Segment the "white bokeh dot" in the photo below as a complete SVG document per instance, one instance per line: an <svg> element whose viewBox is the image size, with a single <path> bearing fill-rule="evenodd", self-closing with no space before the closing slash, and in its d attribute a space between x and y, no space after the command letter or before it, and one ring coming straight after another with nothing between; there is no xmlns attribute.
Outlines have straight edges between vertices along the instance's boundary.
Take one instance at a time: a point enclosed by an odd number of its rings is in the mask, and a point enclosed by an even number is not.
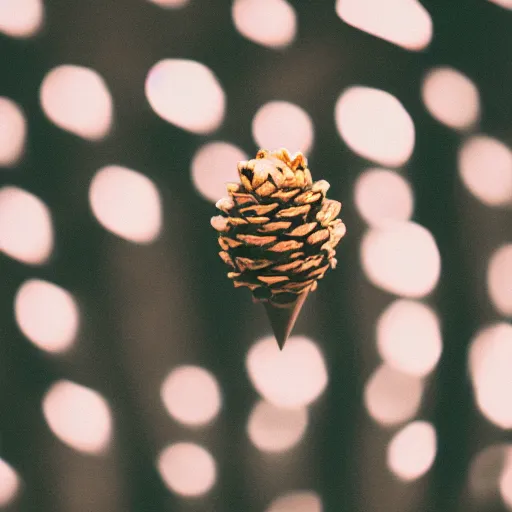
<svg viewBox="0 0 512 512"><path fill-rule="evenodd" d="M53 384L46 393L43 399L42 407L45 419L50 429L57 438L70 447L80 452L92 454L101 454L107 447L112 437L112 418L109 406L106 400L97 392L84 386L66 380L62 380Z"/></svg>
<svg viewBox="0 0 512 512"><path fill-rule="evenodd" d="M392 367L402 372L421 377L428 375L436 366L440 358L442 350L442 342L439 319L432 309L426 305L419 302L408 300L396 300L387 307L380 316L377 322L377 345L379 353L385 362Z"/></svg>
<svg viewBox="0 0 512 512"><path fill-rule="evenodd" d="M0 167L5 166L10 166L16 164L22 155L24 148L26 136L26 121L22 110L15 102L5 97L0 97Z"/></svg>
<svg viewBox="0 0 512 512"><path fill-rule="evenodd" d="M274 499L265 512L323 512L322 502L317 493L310 491L296 491L294 492L289 492Z"/></svg>
<svg viewBox="0 0 512 512"><path fill-rule="evenodd" d="M487 276L487 286L490 298L496 309L505 316L512 316L512 243L501 245L493 254L489 261Z"/></svg>
<svg viewBox="0 0 512 512"><path fill-rule="evenodd" d="M237 163L243 160L247 160L247 155L241 149L234 145L226 142L218 141L204 144L195 154L192 160L191 169L193 183L200 194L210 201L215 202L227 195L227 182L239 182L239 177L237 167Z"/></svg>
<svg viewBox="0 0 512 512"><path fill-rule="evenodd" d="M250 414L247 426L247 430L249 438L254 445L259 449L266 452L280 452L285 451L295 446L303 437L307 427L308 421L307 407L301 407L294 409L278 407L261 399L253 408Z"/></svg>
<svg viewBox="0 0 512 512"><path fill-rule="evenodd" d="M364 392L364 402L369 415L379 424L389 426L400 424L412 418L417 412L421 404L424 385L421 379L398 371L384 364L375 370L368 380Z"/></svg>
<svg viewBox="0 0 512 512"><path fill-rule="evenodd" d="M0 0L0 32L12 37L21 38L31 37L39 32L42 26L44 19L44 6L42 0Z"/></svg>
<svg viewBox="0 0 512 512"><path fill-rule="evenodd" d="M289 45L295 37L297 29L296 27L297 23L295 11L291 5L285 0L234 0L232 7L232 16L236 29L246 38L263 46L280 48Z"/></svg>
<svg viewBox="0 0 512 512"><path fill-rule="evenodd" d="M12 186L0 187L0 250L12 258L27 264L42 264L47 261L53 249L53 242L54 236L51 216L48 207L36 196L22 189Z"/></svg>
<svg viewBox="0 0 512 512"><path fill-rule="evenodd" d="M263 338L255 343L249 350L246 360L246 365L251 382L260 395L270 402L279 407L295 408L309 404L319 397L326 387L328 379L327 372L323 356L318 346L311 340L305 337L297 336L292 336L287 342L282 352L279 348L274 337Z"/></svg>
<svg viewBox="0 0 512 512"><path fill-rule="evenodd" d="M409 220L413 213L414 201L413 192L411 186L402 176L391 170L373 168L365 171L358 178L355 184L354 195L354 202L362 218L371 226L384 226L390 221Z"/></svg>
<svg viewBox="0 0 512 512"><path fill-rule="evenodd" d="M418 51L424 49L431 42L433 31L433 24L432 19L425 7L417 0L336 0L336 12L341 19L348 24L358 29L396 45L412 51Z"/></svg>
<svg viewBox="0 0 512 512"><path fill-rule="evenodd" d="M395 434L388 445L387 454L387 463L390 470L400 479L406 481L416 480L425 474L431 467L435 459L437 448L437 438L435 429L430 423L423 421L414 421Z"/></svg>
<svg viewBox="0 0 512 512"><path fill-rule="evenodd" d="M198 134L205 134L216 130L222 123L224 116L226 99L222 87L214 73L202 63L190 60L180 59L164 59L155 64L148 73L145 84L145 91L146 97L151 107L162 119L183 129Z"/></svg>
<svg viewBox="0 0 512 512"><path fill-rule="evenodd" d="M16 294L14 307L16 320L23 334L40 349L53 353L63 352L69 348L74 342L79 322L79 313L77 305L71 294L55 284L37 279L32 279L25 282L18 290Z"/></svg>
<svg viewBox="0 0 512 512"><path fill-rule="evenodd" d="M95 70L85 67L73 65L61 65L48 72L44 78L40 90L40 100L42 108L47 117L58 127L83 138L90 140L96 140L104 138L109 132L111 128L113 115L113 103L111 95L105 81Z"/></svg>
<svg viewBox="0 0 512 512"><path fill-rule="evenodd" d="M415 137L415 129L411 117L399 100L389 93L385 91L373 88L360 86L353 86L344 91L337 100L335 108L335 119L337 128L341 137L352 150L363 157L376 162L381 165L393 167L403 165L410 157L414 149Z"/></svg>
<svg viewBox="0 0 512 512"><path fill-rule="evenodd" d="M465 186L475 197L488 206L507 206L512 204L512 151L508 146L494 138L482 135L475 135L465 141L459 151L458 160L459 173Z"/></svg>
<svg viewBox="0 0 512 512"><path fill-rule="evenodd" d="M174 9L177 8L181 8L185 6L189 3L189 0L148 0L149 2L164 8Z"/></svg>
<svg viewBox="0 0 512 512"><path fill-rule="evenodd" d="M308 153L312 147L314 136L314 129L312 121L309 115L300 107L292 103L284 101L273 101L263 105L257 112L254 117L252 123L252 129L253 137L257 145L263 149L274 150L283 147L287 148L292 154L300 151L304 153Z"/></svg>
<svg viewBox="0 0 512 512"><path fill-rule="evenodd" d="M169 414L179 421L185 424L195 426L205 425L213 420L219 412L221 405L221 395L219 386L214 376L203 368L197 366L185 365L175 368L165 379L161 388L161 398Z"/></svg>
<svg viewBox="0 0 512 512"><path fill-rule="evenodd" d="M193 497L202 495L208 492L214 484L216 479L216 467L215 462L212 456L206 449L199 445L187 442L181 442L167 446L159 455L157 462L157 467L163 480L169 489L174 492L185 497Z"/></svg>
<svg viewBox="0 0 512 512"><path fill-rule="evenodd" d="M20 481L17 473L7 462L0 458L0 507L7 507L16 497L20 487Z"/></svg>
<svg viewBox="0 0 512 512"><path fill-rule="evenodd" d="M159 193L154 183L146 176L136 171L117 165L112 165L101 168L92 179L89 191L89 199L91 208L98 222L106 229L120 237L133 242L143 244L152 242L159 236L162 225L162 207Z"/></svg>
<svg viewBox="0 0 512 512"><path fill-rule="evenodd" d="M430 70L422 83L422 99L427 109L436 120L452 128L459 129L465 129L471 127L478 120L480 109L478 89L468 77L453 68L441 67Z"/></svg>
<svg viewBox="0 0 512 512"><path fill-rule="evenodd" d="M381 228L373 228L364 235L361 246L361 259L364 271L370 281L375 285L388 292L412 298L418 298L429 294L434 288L439 280L441 269L441 261L439 251L432 235L426 228L413 222L396 222Z"/></svg>

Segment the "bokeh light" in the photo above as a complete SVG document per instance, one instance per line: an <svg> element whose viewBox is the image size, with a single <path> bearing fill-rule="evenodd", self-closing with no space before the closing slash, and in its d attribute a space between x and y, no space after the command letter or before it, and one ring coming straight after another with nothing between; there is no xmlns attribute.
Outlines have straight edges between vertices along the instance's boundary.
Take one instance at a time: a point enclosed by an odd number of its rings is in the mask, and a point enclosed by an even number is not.
<svg viewBox="0 0 512 512"><path fill-rule="evenodd" d="M57 438L70 447L83 453L98 454L104 451L108 446L112 433L112 419L110 410L107 402L100 394L91 389L66 380L62 380L53 384L45 394L42 405L44 416L50 429Z"/></svg>
<svg viewBox="0 0 512 512"><path fill-rule="evenodd" d="M487 287L492 302L498 311L505 316L512 316L512 244L508 243L498 248L493 254L490 259L487 274Z"/></svg>
<svg viewBox="0 0 512 512"><path fill-rule="evenodd" d="M468 138L459 150L458 161L459 171L462 181L467 188L475 197L488 206L497 206L510 205L512 201L512 152L507 145L491 137L480 135Z"/></svg>
<svg viewBox="0 0 512 512"><path fill-rule="evenodd" d="M212 202L216 202L221 198L228 195L226 186L228 182L235 182L239 181L239 177L237 167L237 163L248 158L246 154L236 146L226 142L217 141L205 144L196 152L192 160L191 170L193 183L201 195Z"/></svg>
<svg viewBox="0 0 512 512"><path fill-rule="evenodd" d="M260 450L268 452L281 452L289 449L296 445L304 436L308 422L308 415L306 407L302 407L294 409L278 407L261 399L254 407L249 417L247 428L249 438L254 445Z"/></svg>
<svg viewBox="0 0 512 512"><path fill-rule="evenodd" d="M23 38L29 37L35 35L41 28L44 18L44 8L42 0L0 0L0 32L12 37Z"/></svg>
<svg viewBox="0 0 512 512"><path fill-rule="evenodd" d="M89 68L73 65L61 65L49 71L43 80L40 90L40 100L42 108L47 117L57 126L76 135L89 140L97 140L106 136L111 129L113 114L113 104L111 95L103 78L95 71Z"/></svg>
<svg viewBox="0 0 512 512"><path fill-rule="evenodd" d="M377 326L377 345L379 353L385 362L392 367L402 372L421 377L430 373L436 366L440 358L442 350L442 340L438 317L431 308L419 302L408 300L396 300L387 307L378 319Z"/></svg>
<svg viewBox="0 0 512 512"><path fill-rule="evenodd" d="M364 402L369 415L379 424L389 426L400 424L415 416L420 406L424 387L421 379L398 371L384 364L375 370L366 384L364 392Z"/></svg>
<svg viewBox="0 0 512 512"><path fill-rule="evenodd" d="M314 401L324 390L327 384L328 377L323 356L317 345L310 339L300 336L291 336L281 352L274 337L266 337L256 342L250 349L247 356L246 363L249 377L256 390L268 401L279 407L295 408L306 405Z"/></svg>
<svg viewBox="0 0 512 512"><path fill-rule="evenodd" d="M189 0L147 0L150 2L164 8L179 8L183 7L189 3Z"/></svg>
<svg viewBox="0 0 512 512"><path fill-rule="evenodd" d="M315 492L309 491L298 491L294 492L290 492L275 499L266 510L266 512L322 512L323 510L321 499Z"/></svg>
<svg viewBox="0 0 512 512"><path fill-rule="evenodd" d="M361 156L385 166L395 167L404 164L410 157L414 148L415 138L415 131L412 119L401 103L393 96L385 91L368 87L356 86L345 90L338 99L335 108L335 119L338 132L349 147Z"/></svg>
<svg viewBox="0 0 512 512"><path fill-rule="evenodd" d="M79 322L79 312L75 301L70 293L62 288L52 283L36 279L32 279L25 282L17 291L14 305L16 321L23 334L39 348L48 352L57 353L67 350L74 342Z"/></svg>
<svg viewBox="0 0 512 512"><path fill-rule="evenodd" d="M453 68L445 67L432 69L426 76L422 85L422 99L427 109L433 117L442 123L452 128L461 129L469 128L478 120L480 109L478 89L468 77Z"/></svg>
<svg viewBox="0 0 512 512"><path fill-rule="evenodd" d="M252 131L254 139L259 148L271 150L285 147L292 153L299 151L304 153L308 153L312 147L314 135L314 129L312 121L309 115L300 107L294 104L283 101L273 101L263 105L257 112L254 117L252 123Z"/></svg>
<svg viewBox="0 0 512 512"><path fill-rule="evenodd" d="M164 59L155 64L148 73L145 85L145 91L146 97L151 107L162 119L183 129L194 133L203 134L209 133L218 128L223 121L226 101L224 92L217 78L211 70L201 63L192 60L176 59Z"/></svg>
<svg viewBox="0 0 512 512"><path fill-rule="evenodd" d="M163 480L170 490L185 497L191 497L203 495L211 489L215 482L216 478L216 469L215 462L211 454L204 448L196 444L185 442L181 442L166 447L160 454L158 458L157 465L158 469Z"/></svg>
<svg viewBox="0 0 512 512"><path fill-rule="evenodd" d="M412 189L408 182L394 171L384 169L372 168L362 173L358 178L355 184L354 195L354 202L361 216L369 225L377 227L386 225L390 221L409 220L413 213L414 201Z"/></svg>
<svg viewBox="0 0 512 512"><path fill-rule="evenodd" d="M296 32L296 15L292 6L285 0L234 0L232 8L232 16L236 29L245 37L252 41L267 47L283 47L289 45L294 39Z"/></svg>
<svg viewBox="0 0 512 512"><path fill-rule="evenodd" d="M20 482L16 471L6 462L0 458L0 507L4 507L10 504L16 496L20 487Z"/></svg>
<svg viewBox="0 0 512 512"><path fill-rule="evenodd" d="M507 9L512 10L512 0L488 0L491 2L499 6Z"/></svg>
<svg viewBox="0 0 512 512"><path fill-rule="evenodd" d="M413 298L423 297L431 292L436 285L440 276L441 266L440 254L432 234L424 227L413 222L396 222L385 227L371 229L364 236L361 246L361 259L364 270L369 280L375 285L391 293Z"/></svg>
<svg viewBox="0 0 512 512"><path fill-rule="evenodd" d="M100 224L106 229L127 240L141 244L153 242L160 233L162 225L162 206L158 191L154 183L144 175L136 171L116 165L111 165L98 170L91 182L89 193L89 199L92 211Z"/></svg>
<svg viewBox="0 0 512 512"><path fill-rule="evenodd" d="M429 44L432 38L433 26L432 20L428 12L418 0L388 0L384 2L380 0L336 0L336 11L339 17L351 26L406 49L416 51L422 50Z"/></svg>
<svg viewBox="0 0 512 512"><path fill-rule="evenodd" d="M48 259L53 249L53 229L50 213L46 205L34 195L22 189L11 186L0 188L0 250L12 258L27 264L42 264Z"/></svg>
<svg viewBox="0 0 512 512"><path fill-rule="evenodd" d="M5 97L0 97L0 166L10 166L16 163L20 158L24 149L26 134L26 121L22 110L15 102Z"/></svg>
<svg viewBox="0 0 512 512"><path fill-rule="evenodd" d="M221 393L215 377L209 372L201 367L187 365L175 368L165 379L161 388L161 398L169 414L180 422L190 425L203 425L208 423L216 417L221 407Z"/></svg>
<svg viewBox="0 0 512 512"><path fill-rule="evenodd" d="M512 509L512 449L509 445L505 449L505 457L504 466L499 482L499 488L501 496L503 500L508 507Z"/></svg>
<svg viewBox="0 0 512 512"><path fill-rule="evenodd" d="M512 325L505 323L499 323L486 327L478 332L471 343L469 354L469 363L476 402L482 414L490 421L499 427L505 429L512 429L512 395L510 391L512 387Z"/></svg>
<svg viewBox="0 0 512 512"><path fill-rule="evenodd" d="M435 459L437 448L436 432L434 428L430 423L423 421L414 421L406 426L394 435L388 446L387 455L387 463L390 470L400 479L407 481L412 481L424 475L431 467Z"/></svg>
<svg viewBox="0 0 512 512"><path fill-rule="evenodd" d="M469 486L472 496L478 500L484 502L490 501L493 497L497 495L499 488L499 481L505 467L507 457L507 453L510 449L510 446L505 444L494 444L486 447L475 455L471 463L469 474Z"/></svg>

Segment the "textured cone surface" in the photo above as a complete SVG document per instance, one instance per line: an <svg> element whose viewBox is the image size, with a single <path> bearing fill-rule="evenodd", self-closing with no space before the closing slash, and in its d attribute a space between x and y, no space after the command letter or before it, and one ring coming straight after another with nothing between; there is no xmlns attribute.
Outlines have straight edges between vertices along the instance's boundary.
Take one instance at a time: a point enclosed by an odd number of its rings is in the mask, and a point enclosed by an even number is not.
<svg viewBox="0 0 512 512"><path fill-rule="evenodd" d="M260 149L255 159L239 162L238 167L240 183L228 184L228 197L221 199L216 205L221 213L210 221L219 234L220 256L230 270L228 274L236 287L248 287L252 292L255 300L265 302L274 307L290 305L296 302L299 296L315 289L318 281L330 269L336 267L335 248L345 233L345 225L338 217L342 203L325 198L330 185L324 180L313 182L305 157L299 153L292 157L283 149L272 153Z"/></svg>
<svg viewBox="0 0 512 512"><path fill-rule="evenodd" d="M281 350L283 349L284 345L290 334L294 326L301 309L307 297L308 292L305 292L297 297L295 301L283 306L278 307L267 301L264 305L277 342Z"/></svg>

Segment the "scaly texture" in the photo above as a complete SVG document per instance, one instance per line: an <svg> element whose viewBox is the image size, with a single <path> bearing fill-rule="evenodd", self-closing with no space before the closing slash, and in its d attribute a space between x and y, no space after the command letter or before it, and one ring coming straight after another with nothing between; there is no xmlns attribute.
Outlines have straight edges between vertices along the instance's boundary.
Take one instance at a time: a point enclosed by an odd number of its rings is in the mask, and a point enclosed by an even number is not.
<svg viewBox="0 0 512 512"><path fill-rule="evenodd" d="M336 267L335 247L346 232L345 224L337 217L341 208L341 202L325 199L329 185L324 179L313 183L305 157L299 152L292 158L285 148L271 153L261 149L253 160L238 162L240 183L228 184L228 197L218 201L216 205L222 214L211 219L212 226L219 232L220 257L232 269L228 274L236 287L248 287L258 301L267 301L276 306L285 306L295 301L300 293L314 290L318 282L330 268Z"/></svg>

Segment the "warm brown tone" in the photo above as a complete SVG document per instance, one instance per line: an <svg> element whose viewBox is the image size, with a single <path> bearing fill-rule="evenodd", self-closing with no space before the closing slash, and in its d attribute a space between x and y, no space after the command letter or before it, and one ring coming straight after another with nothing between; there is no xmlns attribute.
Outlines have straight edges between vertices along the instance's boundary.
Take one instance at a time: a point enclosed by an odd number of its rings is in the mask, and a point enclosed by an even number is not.
<svg viewBox="0 0 512 512"><path fill-rule="evenodd" d="M241 183L228 184L229 197L219 200L216 205L223 213L211 219L212 226L219 232L220 257L232 269L228 274L236 287L249 287L257 301L265 302L267 306L287 308L296 303L299 296L315 289L318 282L330 268L336 267L335 247L347 231L342 221L336 218L341 208L341 202L325 199L329 185L324 179L313 183L306 159L300 152L291 157L285 148L271 153L260 149L255 159L239 162L238 169Z"/></svg>

